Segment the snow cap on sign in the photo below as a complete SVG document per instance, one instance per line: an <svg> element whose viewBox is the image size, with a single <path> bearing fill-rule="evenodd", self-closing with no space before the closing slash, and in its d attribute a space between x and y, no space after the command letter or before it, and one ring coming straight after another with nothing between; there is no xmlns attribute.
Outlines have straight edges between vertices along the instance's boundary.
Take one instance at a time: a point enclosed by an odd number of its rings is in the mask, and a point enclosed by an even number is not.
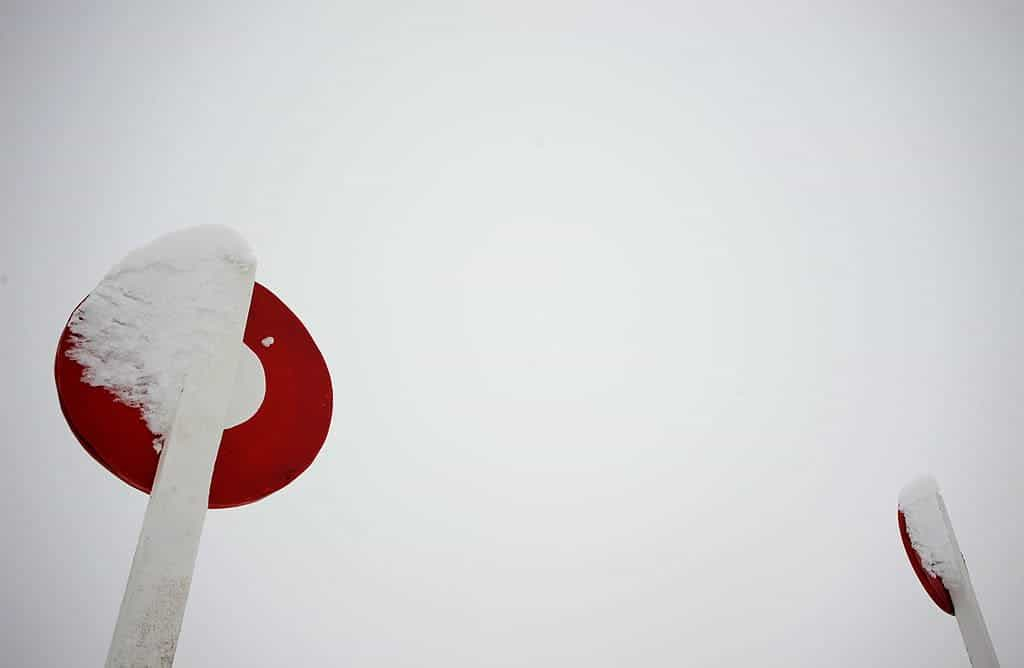
<svg viewBox="0 0 1024 668"><path fill-rule="evenodd" d="M73 342L66 355L83 366L83 380L88 384L110 390L121 402L139 409L159 451L172 422L188 370L210 358L217 339L238 320L237 285L256 261L246 241L230 228L208 225L180 230L160 238L126 256L105 277L74 312L69 323Z"/></svg>
<svg viewBox="0 0 1024 668"><path fill-rule="evenodd" d="M906 485L899 495L898 506L906 521L907 531L912 546L919 556L923 567L930 574L940 578L946 587L958 585L962 578L956 546L947 526L945 507L936 481L930 477L921 477Z"/></svg>

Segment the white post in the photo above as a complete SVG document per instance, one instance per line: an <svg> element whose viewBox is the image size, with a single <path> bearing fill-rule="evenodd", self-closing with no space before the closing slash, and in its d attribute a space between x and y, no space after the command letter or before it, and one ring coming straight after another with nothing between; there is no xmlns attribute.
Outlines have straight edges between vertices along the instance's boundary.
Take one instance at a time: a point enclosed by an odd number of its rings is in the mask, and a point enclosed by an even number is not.
<svg viewBox="0 0 1024 668"><path fill-rule="evenodd" d="M954 607L954 611L972 668L999 668L999 662L980 609L964 558L961 551L946 507L941 495L937 496L953 547L958 558L961 575L961 583L945 583Z"/></svg>
<svg viewBox="0 0 1024 668"><path fill-rule="evenodd" d="M106 668L168 668L172 666L208 503L210 483L232 393L256 268L252 266L240 271L239 279L231 285L233 303L237 304L237 320L217 341L209 363L191 369L185 381L171 429L164 444L106 664Z"/></svg>

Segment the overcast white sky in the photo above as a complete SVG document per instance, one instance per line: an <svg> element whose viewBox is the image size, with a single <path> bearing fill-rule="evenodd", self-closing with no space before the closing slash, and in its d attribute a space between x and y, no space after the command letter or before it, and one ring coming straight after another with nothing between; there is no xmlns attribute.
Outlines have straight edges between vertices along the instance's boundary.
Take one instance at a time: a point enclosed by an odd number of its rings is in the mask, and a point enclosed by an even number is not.
<svg viewBox="0 0 1024 668"><path fill-rule="evenodd" d="M186 2L82 10L79 3L7 3L0 12L0 264L3 538L0 554L0 664L30 667L102 665L147 499L96 466L71 436L57 406L51 371L57 336L73 307L126 251L178 227L216 221L242 231L260 255L259 277L303 318L333 370L336 421L320 458L293 486L255 505L208 515L176 666L538 667L817 666L967 666L956 624L928 601L906 562L896 528L896 493L912 476L931 471L940 481L1004 666L1024 665L1020 434L1024 428L1021 296L1024 21L1019 4L857 2L809 11L770 1L742 9L727 3L504 3L505 9L329 2L276 10Z"/></svg>

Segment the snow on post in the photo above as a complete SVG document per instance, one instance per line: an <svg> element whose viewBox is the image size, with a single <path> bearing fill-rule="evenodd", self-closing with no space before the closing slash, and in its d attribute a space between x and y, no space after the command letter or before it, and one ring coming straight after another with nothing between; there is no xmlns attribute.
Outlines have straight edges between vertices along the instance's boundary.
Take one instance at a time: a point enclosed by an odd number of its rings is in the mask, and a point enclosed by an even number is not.
<svg viewBox="0 0 1024 668"><path fill-rule="evenodd" d="M169 431L188 371L210 363L222 338L235 331L240 317L243 323L249 302L237 303L246 279L254 271L256 260L245 239L229 228L211 225L185 229L165 236L133 252L112 268L74 313L69 323L74 342L67 355L85 368L84 382L111 390L124 404L140 409L149 430L156 435L154 447L159 451Z"/></svg>
<svg viewBox="0 0 1024 668"><path fill-rule="evenodd" d="M947 525L944 505L936 481L930 477L920 477L904 487L899 496L898 508L904 515L911 544L921 560L922 565L929 574L941 578L947 588L961 583L963 579L959 564L958 549Z"/></svg>

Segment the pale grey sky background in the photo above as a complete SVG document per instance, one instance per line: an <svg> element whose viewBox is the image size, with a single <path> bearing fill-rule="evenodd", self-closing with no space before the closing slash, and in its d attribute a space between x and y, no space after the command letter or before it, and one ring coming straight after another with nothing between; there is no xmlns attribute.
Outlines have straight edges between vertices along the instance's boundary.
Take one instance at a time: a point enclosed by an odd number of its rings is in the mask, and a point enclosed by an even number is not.
<svg viewBox="0 0 1024 668"><path fill-rule="evenodd" d="M255 505L208 516L176 666L526 667L531 666L967 666L956 625L929 602L906 563L896 528L896 493L911 477L929 471L941 482L1003 665L1024 665L1020 434L1024 428L1021 296L1024 19L1019 3L785 3L503 3L505 8L336 2L270 9L253 4L123 3L85 10L82 3L5 3L0 13L0 201L0 288L3 424L0 664L31 667L102 665L147 499L96 466L72 438L58 409L51 372L56 339L71 309L126 251L172 229L204 222L229 223L250 239L262 260L258 277L301 315L326 355L335 383L335 420L322 456L293 486Z"/></svg>

